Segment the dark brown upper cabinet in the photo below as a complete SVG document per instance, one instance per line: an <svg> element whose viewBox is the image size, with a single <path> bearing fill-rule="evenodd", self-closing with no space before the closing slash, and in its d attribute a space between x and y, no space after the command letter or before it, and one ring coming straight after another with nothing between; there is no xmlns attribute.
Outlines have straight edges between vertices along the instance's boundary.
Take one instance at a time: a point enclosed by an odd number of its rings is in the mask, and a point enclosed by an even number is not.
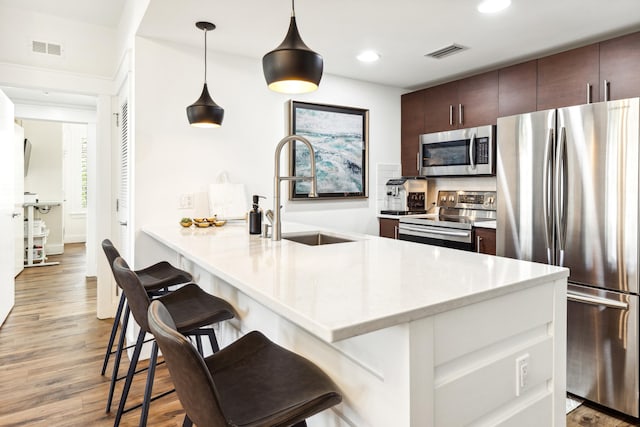
<svg viewBox="0 0 640 427"><path fill-rule="evenodd" d="M429 88L425 90L424 127L425 133L429 133L454 129L458 128L455 113L455 108L457 108L458 98L458 81L452 82Z"/></svg>
<svg viewBox="0 0 640 427"><path fill-rule="evenodd" d="M512 66L499 70L499 81L498 100L499 104L498 117L501 117L531 112L536 110L537 61L533 60L528 62Z"/></svg>
<svg viewBox="0 0 640 427"><path fill-rule="evenodd" d="M474 127L484 125L496 124L497 120L499 103L498 99L499 87L499 71L492 71L467 78L458 81L458 127L463 128Z"/></svg>
<svg viewBox="0 0 640 427"><path fill-rule="evenodd" d="M537 110L543 110L583 104L599 101L599 44L590 45L542 58L537 61Z"/></svg>
<svg viewBox="0 0 640 427"><path fill-rule="evenodd" d="M600 92L599 100L604 101L622 99L640 96L640 32L631 34L606 41L600 43Z"/></svg>
<svg viewBox="0 0 640 427"><path fill-rule="evenodd" d="M405 176L419 176L418 165L419 135L424 133L424 126L425 90L414 92L402 95L401 100L401 156L402 174Z"/></svg>
<svg viewBox="0 0 640 427"><path fill-rule="evenodd" d="M426 89L425 94L425 133L429 133L496 123L498 112L498 71L493 71Z"/></svg>

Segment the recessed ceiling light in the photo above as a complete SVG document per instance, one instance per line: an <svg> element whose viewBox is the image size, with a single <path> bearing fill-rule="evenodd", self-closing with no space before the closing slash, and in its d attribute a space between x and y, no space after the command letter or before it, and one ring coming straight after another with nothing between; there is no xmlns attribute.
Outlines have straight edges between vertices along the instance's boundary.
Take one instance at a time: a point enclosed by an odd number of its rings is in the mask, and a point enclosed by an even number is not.
<svg viewBox="0 0 640 427"><path fill-rule="evenodd" d="M487 14L494 13L498 12L506 8L511 4L511 0L484 0L479 4L477 8L479 12Z"/></svg>
<svg viewBox="0 0 640 427"><path fill-rule="evenodd" d="M364 51L357 56L357 59L362 62L374 62L380 59L380 54L374 51L370 50L366 51Z"/></svg>

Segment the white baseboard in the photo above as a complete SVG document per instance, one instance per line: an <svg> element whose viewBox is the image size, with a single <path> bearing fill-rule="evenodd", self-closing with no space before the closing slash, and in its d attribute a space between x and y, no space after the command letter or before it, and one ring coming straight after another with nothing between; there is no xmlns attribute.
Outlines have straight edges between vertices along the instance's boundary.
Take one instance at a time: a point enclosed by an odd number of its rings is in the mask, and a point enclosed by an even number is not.
<svg viewBox="0 0 640 427"><path fill-rule="evenodd" d="M86 235L84 234L77 234L75 235L65 235L64 240L64 244L71 243L85 243L86 241Z"/></svg>
<svg viewBox="0 0 640 427"><path fill-rule="evenodd" d="M64 252L64 244L46 244L45 246L46 254L49 255L56 255L63 254Z"/></svg>

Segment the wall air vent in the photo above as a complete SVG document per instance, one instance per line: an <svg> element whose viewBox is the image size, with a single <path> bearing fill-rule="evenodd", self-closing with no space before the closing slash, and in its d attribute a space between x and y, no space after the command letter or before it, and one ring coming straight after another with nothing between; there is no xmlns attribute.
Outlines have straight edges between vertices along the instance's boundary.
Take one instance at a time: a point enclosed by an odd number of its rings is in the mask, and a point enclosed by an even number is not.
<svg viewBox="0 0 640 427"><path fill-rule="evenodd" d="M46 54L47 50L47 44L46 42L36 41L32 41L32 52L37 53L42 53Z"/></svg>
<svg viewBox="0 0 640 427"><path fill-rule="evenodd" d="M48 54L57 56L61 56L62 52L61 44L47 43L47 52Z"/></svg>
<svg viewBox="0 0 640 427"><path fill-rule="evenodd" d="M60 44L33 40L32 43L32 51L33 53L53 55L54 56L62 56L62 47Z"/></svg>
<svg viewBox="0 0 640 427"><path fill-rule="evenodd" d="M440 59L446 57L464 50L468 49L467 47L456 44L452 44L447 46L429 53L425 54L426 57L432 57L430 58Z"/></svg>

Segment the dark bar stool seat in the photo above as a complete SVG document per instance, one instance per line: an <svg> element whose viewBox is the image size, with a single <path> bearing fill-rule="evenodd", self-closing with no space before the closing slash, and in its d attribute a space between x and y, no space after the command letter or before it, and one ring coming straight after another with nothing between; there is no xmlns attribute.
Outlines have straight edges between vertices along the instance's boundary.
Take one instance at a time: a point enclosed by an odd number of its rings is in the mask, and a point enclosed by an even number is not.
<svg viewBox="0 0 640 427"><path fill-rule="evenodd" d="M180 332L171 313L161 300L153 300L148 308L148 324L162 352L178 395L187 415L184 426L190 426L193 421L198 427L225 426L306 426L305 419L341 402L342 398L338 388L326 374L310 361L273 343L258 331L249 333L213 355L203 358Z"/></svg>
<svg viewBox="0 0 640 427"><path fill-rule="evenodd" d="M192 275L186 271L176 268L166 261L162 261L140 270L135 271L142 284L151 296L156 296L168 291L168 287L188 283L192 281ZM110 336L104 358L101 375L105 374L108 364L111 355L115 353L113 346L118 327L126 301L125 295L122 291L119 301ZM113 272L113 262L120 256L119 252L108 238L102 241L102 247L110 267ZM124 331L126 330L129 316L129 309L126 308L121 331L120 340L124 340ZM119 365L120 355L116 355L116 365ZM117 366L113 366L117 377Z"/></svg>
<svg viewBox="0 0 640 427"><path fill-rule="evenodd" d="M234 308L226 301L209 294L195 284L191 283L156 299L163 302L176 322L178 330L185 335L195 335L199 351L202 352L201 336L208 336L213 352L219 351L217 340L213 329L204 327L235 317L236 313ZM124 260L118 256L113 265L113 273L118 284L124 291L132 314L140 329L126 379L115 420L114 425L118 426L125 409L126 402L146 333L150 333L147 314L151 299L136 273L130 269ZM151 397L158 351L157 341L153 341L147 374L147 379L140 420L140 426L146 425L150 402L155 399Z"/></svg>

